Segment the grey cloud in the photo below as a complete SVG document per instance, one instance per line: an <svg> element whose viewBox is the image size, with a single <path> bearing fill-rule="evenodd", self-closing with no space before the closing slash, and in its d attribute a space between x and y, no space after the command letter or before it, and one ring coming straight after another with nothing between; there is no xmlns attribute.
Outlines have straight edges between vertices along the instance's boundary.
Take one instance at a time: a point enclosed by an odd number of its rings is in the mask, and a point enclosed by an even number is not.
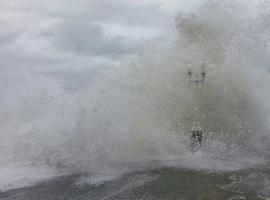
<svg viewBox="0 0 270 200"><path fill-rule="evenodd" d="M153 26L159 24L163 17L160 10L159 11L158 5L154 4L146 5L143 6L138 4L132 4L126 1L115 0L107 1L87 1L83 0L77 5L81 12L73 12L74 16L75 17L87 19L98 22L110 22L127 24L137 26Z"/></svg>
<svg viewBox="0 0 270 200"><path fill-rule="evenodd" d="M19 37L23 30L23 29L15 25L17 24L17 23L11 20L7 22L8 21L2 20L0 20L0 44L6 44L13 41Z"/></svg>
<svg viewBox="0 0 270 200"><path fill-rule="evenodd" d="M113 67L114 63L119 63L124 58L135 55L138 50L141 46L140 33L144 34L144 30L151 32L158 31L163 27L159 25L167 18L159 8L158 4L144 4L129 0L48 0L44 1L38 0L0 0L0 68L1 74L6 70L8 75L12 73L19 74L21 70L34 77L44 76L44 78L51 77L62 82L64 88L79 88L84 86L91 78L91 73L94 77L98 70L108 67ZM101 59L98 63L94 60ZM133 30L138 32L133 34Z"/></svg>
<svg viewBox="0 0 270 200"><path fill-rule="evenodd" d="M1 10L19 20L20 23L13 23L15 27L23 24L26 28L27 34L32 36L39 35L39 40L47 39L53 47L58 47L58 54L70 52L79 55L103 56L113 58L118 58L123 55L130 55L135 53L140 47L140 35L134 37L121 32L127 30L135 27L154 32L161 27L159 26L165 18L158 5L153 3L146 4L138 3L127 0L124 1L120 0L80 0L76 1L70 0L50 0L44 1L30 0L26 1L22 0L16 0L8 1L0 0L3 5L0 9ZM13 41L19 36L20 32L2 32L0 29L0 43L7 43ZM113 36L106 32L103 27L117 24L124 27L121 31ZM12 20L8 18L3 19L8 23ZM45 24L54 23L48 28ZM151 29L154 26L159 27ZM28 46L32 44L24 44ZM25 30L22 32L25 34Z"/></svg>
<svg viewBox="0 0 270 200"><path fill-rule="evenodd" d="M85 23L72 20L73 21L67 21L55 23L50 27L48 31L42 33L42 36L44 36L55 45L60 48L77 54L88 55L104 56L111 57L116 57L121 55L125 55L134 53L138 46L137 42L129 38L120 36L109 38L106 37L103 27L101 26L89 23Z"/></svg>
<svg viewBox="0 0 270 200"><path fill-rule="evenodd" d="M4 44L14 41L20 34L20 32L0 32L0 44Z"/></svg>
<svg viewBox="0 0 270 200"><path fill-rule="evenodd" d="M22 12L40 14L59 19L63 19L70 20L68 19L99 23L117 23L126 24L134 26L158 26L164 22L165 17L164 13L160 7L159 3L154 3L144 4L130 1L116 0L76 0L78 1L70 0L57 0L53 1L49 0L44 2L33 0L23 1L25 0L16 0L16 4L7 6L10 9L16 9Z"/></svg>

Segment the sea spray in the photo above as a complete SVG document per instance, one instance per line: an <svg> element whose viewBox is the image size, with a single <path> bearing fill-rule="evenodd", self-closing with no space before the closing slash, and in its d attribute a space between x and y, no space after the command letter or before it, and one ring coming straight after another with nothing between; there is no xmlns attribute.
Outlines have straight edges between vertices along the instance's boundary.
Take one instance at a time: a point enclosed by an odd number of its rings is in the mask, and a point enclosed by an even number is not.
<svg viewBox="0 0 270 200"><path fill-rule="evenodd" d="M248 161L254 164L254 158L268 157L269 104L266 100L269 96L269 76L265 73L269 58L268 53L269 36L270 27L267 6L239 1L207 1L191 14L180 14L175 18L178 37L168 34L168 43L172 45L165 51L154 45L154 50L145 49L135 61L100 70L88 84L76 91L71 92L64 87L57 78L48 78L47 74L37 74L18 70L17 72L3 71L1 82L1 124L0 159L4 165L15 164L21 166L47 166L65 173L115 174L128 171L130 164L133 171L137 162L177 159L186 167L185 162L189 163L190 149L190 128L194 98L193 90L188 84L187 69L192 68L196 70L205 62L207 66L207 76L205 85L197 98L202 112L202 125L205 131L206 140L201 158L197 158L195 163L205 160L204 167L209 168L219 163L219 158L233 160L240 163L244 160L243 168ZM213 158L212 162L206 161Z"/></svg>

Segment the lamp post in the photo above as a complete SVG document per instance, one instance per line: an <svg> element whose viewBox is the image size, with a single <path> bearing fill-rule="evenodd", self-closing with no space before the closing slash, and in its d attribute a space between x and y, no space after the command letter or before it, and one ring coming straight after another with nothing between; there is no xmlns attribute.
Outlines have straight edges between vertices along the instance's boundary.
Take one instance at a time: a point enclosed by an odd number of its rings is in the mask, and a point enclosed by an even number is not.
<svg viewBox="0 0 270 200"><path fill-rule="evenodd" d="M195 86L195 105L193 109L194 116L194 120L192 124L191 133L191 145L192 151L196 151L197 150L201 147L203 138L203 131L201 127L200 118L200 112L198 98L199 100L199 87L200 85L204 85L206 77L206 66L204 62L201 66L200 72L196 71L195 72L190 69L187 74L188 75L189 83L190 86L193 85Z"/></svg>
<svg viewBox="0 0 270 200"><path fill-rule="evenodd" d="M204 84L205 83L206 73L206 66L204 62L201 66L200 79L198 73L196 72L194 73L191 69L188 70L189 84L192 85L190 84L195 84L196 86L200 84ZM194 75L195 73L195 78L194 79Z"/></svg>

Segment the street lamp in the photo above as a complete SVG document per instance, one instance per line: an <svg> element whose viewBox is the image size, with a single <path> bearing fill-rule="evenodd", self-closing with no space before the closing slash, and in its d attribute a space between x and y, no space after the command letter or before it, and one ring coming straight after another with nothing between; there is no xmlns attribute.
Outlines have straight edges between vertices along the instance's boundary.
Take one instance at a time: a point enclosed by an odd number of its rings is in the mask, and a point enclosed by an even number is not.
<svg viewBox="0 0 270 200"><path fill-rule="evenodd" d="M194 120L192 124L191 133L191 147L192 151L196 151L201 147L203 139L203 131L201 127L200 119L199 114L200 116L199 110L200 112L198 100L198 95L199 85L204 85L206 77L206 67L205 63L202 63L200 73L196 72L194 73L190 68L187 73L189 81L189 85L195 85L196 93L195 100L196 98L196 104L194 108L193 107L194 116Z"/></svg>
<svg viewBox="0 0 270 200"><path fill-rule="evenodd" d="M190 85L193 84L197 85L202 84L206 83L205 82L206 74L206 66L204 62L201 66L200 78L199 80L199 76L197 72L194 73L191 69L189 69L187 74L189 78L189 83ZM194 79L194 75L195 73L195 77Z"/></svg>

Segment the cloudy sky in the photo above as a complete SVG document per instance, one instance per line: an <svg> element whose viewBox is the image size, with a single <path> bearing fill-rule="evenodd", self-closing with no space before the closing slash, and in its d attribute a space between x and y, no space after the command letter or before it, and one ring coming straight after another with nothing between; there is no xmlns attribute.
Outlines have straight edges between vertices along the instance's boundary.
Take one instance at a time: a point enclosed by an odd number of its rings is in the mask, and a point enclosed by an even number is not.
<svg viewBox="0 0 270 200"><path fill-rule="evenodd" d="M51 74L59 77L63 79L81 78L82 74L88 73L88 77L99 69L111 66L120 62L124 58L129 59L136 55L142 48L144 41L151 41L157 43L162 43L166 38L168 31L174 27L174 18L179 11L187 12L191 9L198 5L198 1L191 3L187 0L146 0L142 1L134 0L48 0L0 0L0 70L3 76L9 76L18 73L42 73Z"/></svg>

